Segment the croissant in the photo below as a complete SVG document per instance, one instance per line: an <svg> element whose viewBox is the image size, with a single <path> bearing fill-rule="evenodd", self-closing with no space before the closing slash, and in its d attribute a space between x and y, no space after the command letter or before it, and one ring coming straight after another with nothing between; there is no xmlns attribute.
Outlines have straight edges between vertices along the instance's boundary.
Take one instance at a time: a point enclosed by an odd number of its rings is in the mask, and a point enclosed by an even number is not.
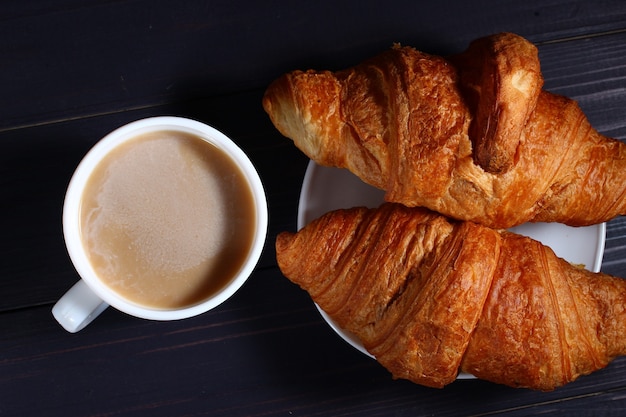
<svg viewBox="0 0 626 417"><path fill-rule="evenodd" d="M342 329L354 333L368 350L393 376L431 387L442 387L454 380L460 370L495 383L548 391L604 367L616 356L626 354L626 280L571 265L539 242L507 231L493 229L470 222L455 221L423 208L410 208L394 203L385 203L377 209L355 208L332 211L315 220L296 233L282 232L276 238L277 262L283 274L308 292L312 298Z"/></svg>
<svg viewBox="0 0 626 417"><path fill-rule="evenodd" d="M263 97L263 106L277 129L312 159L322 165L347 168L365 182L386 191L385 201L425 207L456 219L469 220L495 228L507 228L530 221L559 222L574 226L596 224L626 213L626 144L604 136L593 129L575 101L545 91L536 47L520 36L504 33L473 41L465 52L446 58L431 55L398 45L352 68L340 71L295 71L282 76L269 85Z"/></svg>

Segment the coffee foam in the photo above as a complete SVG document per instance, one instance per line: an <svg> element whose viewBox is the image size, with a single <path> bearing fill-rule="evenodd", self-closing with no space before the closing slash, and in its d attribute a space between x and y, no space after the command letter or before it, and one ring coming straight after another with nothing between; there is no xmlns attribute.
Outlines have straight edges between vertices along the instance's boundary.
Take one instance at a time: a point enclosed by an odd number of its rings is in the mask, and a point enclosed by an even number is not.
<svg viewBox="0 0 626 417"><path fill-rule="evenodd" d="M174 308L199 302L222 287L235 275L247 256L255 229L254 200L243 174L233 161L219 149L195 136L178 132L158 132L140 136L116 148L107 155L90 176L88 188L81 200L81 234L83 243L94 270L101 280L125 298L146 306L161 308Z"/></svg>
<svg viewBox="0 0 626 417"><path fill-rule="evenodd" d="M220 184L217 178L208 171L204 162L192 157L179 141L166 137L145 142L128 150L110 164L97 197L97 204L99 208L90 213L90 232L96 236L102 233L104 229L114 227L124 231L142 261L165 272L180 272L194 267L216 255L220 247L219 239L226 233L225 206L214 198L220 193Z"/></svg>

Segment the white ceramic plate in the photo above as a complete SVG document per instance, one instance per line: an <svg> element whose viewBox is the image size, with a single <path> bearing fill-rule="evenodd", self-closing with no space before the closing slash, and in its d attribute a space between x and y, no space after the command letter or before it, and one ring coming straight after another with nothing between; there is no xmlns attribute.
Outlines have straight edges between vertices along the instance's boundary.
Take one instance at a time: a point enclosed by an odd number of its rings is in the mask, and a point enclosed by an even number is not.
<svg viewBox="0 0 626 417"><path fill-rule="evenodd" d="M384 202L384 192L366 184L347 170L320 166L310 160L306 171L301 191L298 210L297 224L298 230L313 220L330 211L341 208L349 208L357 206L377 207ZM556 223L529 223L514 227L512 231L535 239L552 248L556 254L572 263L585 265L587 269L598 272L601 266L604 250L606 227L604 223L597 225L576 228ZM334 331L353 347L371 357L356 337L338 327L328 315L318 307L321 315ZM470 375L461 373L458 378L474 378Z"/></svg>

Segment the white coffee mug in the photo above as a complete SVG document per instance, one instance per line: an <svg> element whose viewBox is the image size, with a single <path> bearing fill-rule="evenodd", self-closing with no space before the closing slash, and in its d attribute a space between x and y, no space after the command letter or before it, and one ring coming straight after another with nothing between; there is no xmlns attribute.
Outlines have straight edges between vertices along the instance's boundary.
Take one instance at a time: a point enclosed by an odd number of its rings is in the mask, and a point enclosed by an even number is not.
<svg viewBox="0 0 626 417"><path fill-rule="evenodd" d="M66 330L73 333L81 330L110 305L123 312L136 317L154 320L175 320L187 318L206 312L221 304L235 293L248 279L260 258L267 234L268 212L266 197L262 183L256 170L246 155L235 143L222 133L207 125L193 120L177 117L154 117L130 123L112 132L99 141L87 154L79 164L68 186L63 208L63 233L69 255L74 266L81 278L55 305L52 310L54 317ZM138 136L156 131L174 131L196 136L216 146L228 155L241 170L250 188L254 203L256 216L254 236L247 257L236 274L225 286L205 300L197 304L173 309L150 308L131 302L117 293L100 279L91 264L80 237L80 205L83 192L94 169L109 152L121 144Z"/></svg>

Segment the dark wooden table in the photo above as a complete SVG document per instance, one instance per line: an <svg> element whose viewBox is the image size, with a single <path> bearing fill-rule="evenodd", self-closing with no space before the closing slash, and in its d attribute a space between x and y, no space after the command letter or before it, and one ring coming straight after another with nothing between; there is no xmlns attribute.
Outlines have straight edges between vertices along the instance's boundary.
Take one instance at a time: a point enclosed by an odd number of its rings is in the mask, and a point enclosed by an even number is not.
<svg viewBox="0 0 626 417"><path fill-rule="evenodd" d="M457 381L441 391L391 379L388 372L344 342L324 323L307 295L282 276L276 265L273 244L277 232L295 229L299 193L308 160L275 130L259 104L266 85L281 73L298 68L337 69L352 65L399 42L430 53L447 54L462 51L473 38L500 31L513 31L538 44L547 89L576 99L600 133L626 140L626 1L513 0L499 1L292 1L270 0L266 2L109 0L83 2L74 0L42 1L3 1L0 20L0 416L184 416L359 415L436 416L505 414L515 416L536 414L598 416L626 414L626 358L616 360L605 369L547 394L474 380ZM270 227L265 251L255 273L235 296L210 313L178 322L153 322L130 317L110 308L84 331L70 335L57 324L49 311L56 300L78 279L66 253L61 231L61 208L67 182L80 159L104 134L130 121L154 115L178 115L202 120L231 136L250 155L265 184L270 208ZM626 278L626 221L622 217L609 222L602 271Z"/></svg>

